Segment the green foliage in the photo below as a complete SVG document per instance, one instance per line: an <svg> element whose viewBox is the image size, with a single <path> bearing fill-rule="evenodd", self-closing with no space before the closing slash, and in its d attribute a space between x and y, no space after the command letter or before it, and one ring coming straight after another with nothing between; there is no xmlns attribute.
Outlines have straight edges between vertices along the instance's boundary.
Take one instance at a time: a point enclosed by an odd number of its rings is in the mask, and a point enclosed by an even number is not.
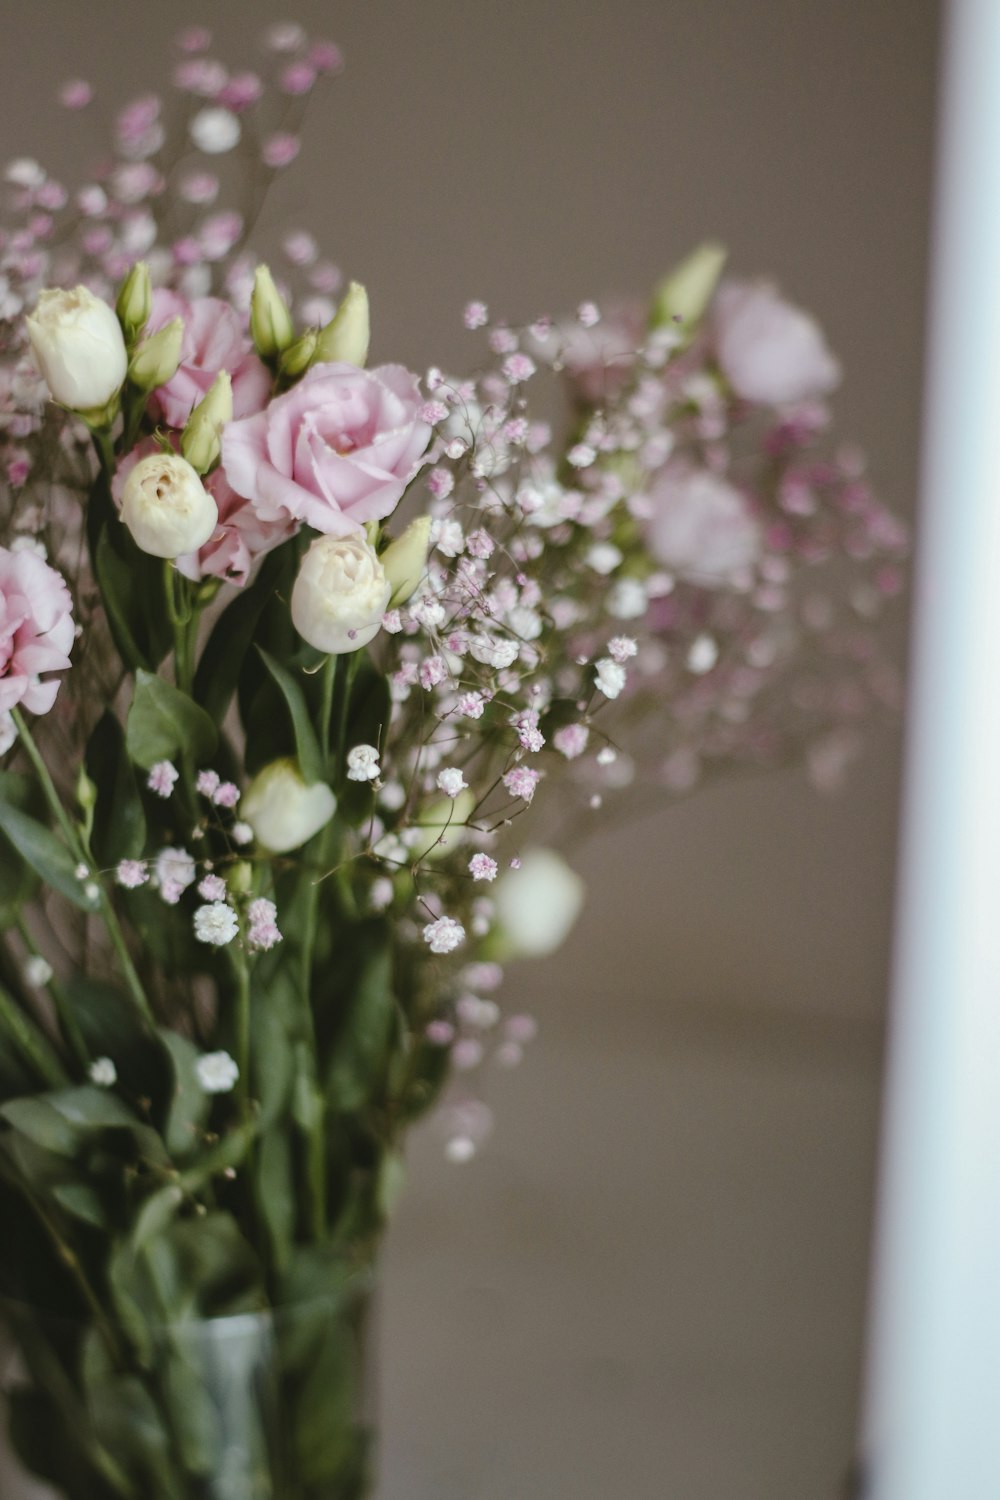
<svg viewBox="0 0 1000 1500"><path fill-rule="evenodd" d="M208 764L215 749L218 737L217 729L209 715L185 693L164 679L141 669L136 674L135 690L126 723L126 744L131 761L147 771L159 761L183 758L191 765Z"/></svg>
<svg viewBox="0 0 1000 1500"><path fill-rule="evenodd" d="M24 778L8 772L0 772L0 834L14 850L19 858L34 874L80 909L90 910L93 906L75 872L76 862L65 845L44 824L25 810L29 798ZM20 883L28 878L14 870L10 877L12 884L7 886L8 892L23 888Z"/></svg>
<svg viewBox="0 0 1000 1500"><path fill-rule="evenodd" d="M202 653L195 677L194 696L216 723L221 725L236 689L247 654L256 639L262 615L280 590L287 599L293 577L286 554L292 549L284 547L265 558L255 580L241 591L219 616Z"/></svg>
<svg viewBox="0 0 1000 1500"><path fill-rule="evenodd" d="M318 739L312 721L304 690L298 678L262 647L258 646L257 653L284 699L291 722L296 754L304 780L310 785L324 778L324 767Z"/></svg>
<svg viewBox="0 0 1000 1500"><path fill-rule="evenodd" d="M85 763L90 779L97 790L90 841L95 858L101 867L110 867L127 858L137 858L143 853L146 835L146 819L119 720L109 709L101 717L92 733L86 749Z"/></svg>

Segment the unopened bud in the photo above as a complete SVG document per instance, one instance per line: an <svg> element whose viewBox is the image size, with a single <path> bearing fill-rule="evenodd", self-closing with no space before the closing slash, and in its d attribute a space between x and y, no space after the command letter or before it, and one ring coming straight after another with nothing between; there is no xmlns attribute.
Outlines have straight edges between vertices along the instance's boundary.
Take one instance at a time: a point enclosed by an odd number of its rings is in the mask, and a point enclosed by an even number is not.
<svg viewBox="0 0 1000 1500"><path fill-rule="evenodd" d="M430 516L421 516L412 521L402 534L390 544L380 558L381 563L392 590L389 603L390 608L403 603L409 599L419 585L426 571L431 520Z"/></svg>
<svg viewBox="0 0 1000 1500"><path fill-rule="evenodd" d="M206 474L219 459L222 427L233 419L233 405L231 377L224 369L219 374L201 402L194 408L181 436L181 451L184 457L199 474Z"/></svg>
<svg viewBox="0 0 1000 1500"><path fill-rule="evenodd" d="M351 282L334 318L319 333L312 363L341 362L363 367L367 359L370 337L370 320L368 296L364 286L356 282Z"/></svg>
<svg viewBox="0 0 1000 1500"><path fill-rule="evenodd" d="M263 359L270 359L282 353L293 342L294 332L291 316L287 305L278 291L268 267L262 263L255 270L251 301L250 322L252 338L257 352Z"/></svg>
<svg viewBox="0 0 1000 1500"><path fill-rule="evenodd" d="M151 287L149 270L145 262L139 261L131 269L123 281L117 299L116 310L127 344L131 347L149 319L151 308Z"/></svg>
<svg viewBox="0 0 1000 1500"><path fill-rule="evenodd" d="M291 382L299 378L313 362L318 336L318 329L312 328L307 330L286 349L279 360L278 375L282 381Z"/></svg>
<svg viewBox="0 0 1000 1500"><path fill-rule="evenodd" d="M689 336L701 321L714 293L725 264L727 252L723 246L714 242L704 242L674 268L659 284L654 295L650 321L653 329L675 324L683 335Z"/></svg>
<svg viewBox="0 0 1000 1500"><path fill-rule="evenodd" d="M142 340L133 353L128 370L128 380L143 393L151 392L172 379L180 363L184 330L183 320L177 316L154 334Z"/></svg>

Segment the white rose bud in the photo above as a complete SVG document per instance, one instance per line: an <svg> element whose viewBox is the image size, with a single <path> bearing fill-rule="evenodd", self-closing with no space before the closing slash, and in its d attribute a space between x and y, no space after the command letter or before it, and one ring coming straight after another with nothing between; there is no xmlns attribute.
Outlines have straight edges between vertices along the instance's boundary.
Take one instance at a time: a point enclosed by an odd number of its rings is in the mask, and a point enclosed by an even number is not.
<svg viewBox="0 0 1000 1500"><path fill-rule="evenodd" d="M422 516L415 519L396 540L392 542L382 555L380 560L391 588L390 606L395 606L403 603L411 597L422 580L426 571L431 521L430 516Z"/></svg>
<svg viewBox="0 0 1000 1500"><path fill-rule="evenodd" d="M218 522L217 506L193 466L178 454L161 453L151 455L139 461L128 474L122 495L121 517L141 550L156 557L171 559L196 551L210 539Z"/></svg>
<svg viewBox="0 0 1000 1500"><path fill-rule="evenodd" d="M321 781L307 786L295 760L288 758L272 762L257 774L241 801L241 811L260 845L274 853L283 853L300 847L328 823L336 809L336 799L330 787Z"/></svg>
<svg viewBox="0 0 1000 1500"><path fill-rule="evenodd" d="M585 883L554 850L537 848L525 852L519 869L506 871L497 882L494 893L496 920L502 957L540 957L550 954L561 946L577 919L583 904L585 893Z"/></svg>
<svg viewBox="0 0 1000 1500"><path fill-rule="evenodd" d="M390 598L391 586L374 549L361 534L345 536L321 535L310 546L300 566L291 597L291 615L296 631L310 644L328 654L345 654L364 647L377 633Z"/></svg>
<svg viewBox="0 0 1000 1500"><path fill-rule="evenodd" d="M27 318L28 333L36 361L54 399L72 410L86 412L103 410L119 390L125 379L128 361L123 333L114 310L85 287L79 286L72 290L50 289L41 292L34 314Z"/></svg>
<svg viewBox="0 0 1000 1500"><path fill-rule="evenodd" d="M370 340L370 314L367 293L363 285L352 281L338 308L335 316L319 333L311 363L332 362L344 362L360 367L365 366Z"/></svg>

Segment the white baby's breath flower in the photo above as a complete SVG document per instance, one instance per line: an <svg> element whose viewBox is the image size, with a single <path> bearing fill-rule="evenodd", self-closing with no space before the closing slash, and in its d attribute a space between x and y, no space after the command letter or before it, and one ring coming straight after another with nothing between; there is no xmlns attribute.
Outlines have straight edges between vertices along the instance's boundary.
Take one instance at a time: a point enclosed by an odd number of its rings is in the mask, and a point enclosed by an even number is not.
<svg viewBox="0 0 1000 1500"><path fill-rule="evenodd" d="M188 127L191 138L197 148L207 154L223 154L234 148L240 142L242 131L238 117L228 109L220 107L210 107L200 110L191 120Z"/></svg>
<svg viewBox="0 0 1000 1500"><path fill-rule="evenodd" d="M201 1055L195 1063L195 1070L199 1085L204 1092L210 1094L218 1094L230 1092L239 1078L239 1069L234 1059L224 1050Z"/></svg>
<svg viewBox="0 0 1000 1500"><path fill-rule="evenodd" d="M196 939L200 942L217 946L225 946L237 936L239 929L237 913L224 901L217 900L198 907L194 914L194 931Z"/></svg>
<svg viewBox="0 0 1000 1500"><path fill-rule="evenodd" d="M108 1088L113 1087L117 1080L117 1069L113 1060L105 1055L91 1062L89 1070L89 1076L92 1083L99 1087Z"/></svg>
<svg viewBox="0 0 1000 1500"><path fill-rule="evenodd" d="M689 670L697 675L705 674L716 665L719 655L718 643L710 636L706 634L700 634L692 643L687 656L687 665Z"/></svg>
<svg viewBox="0 0 1000 1500"><path fill-rule="evenodd" d="M468 785L460 768L446 767L439 772L436 779L436 783L439 789L451 798L457 797Z"/></svg>
<svg viewBox="0 0 1000 1500"><path fill-rule="evenodd" d="M608 699L616 699L626 685L627 675L625 668L617 663L611 657L601 658L595 665L594 678L597 689Z"/></svg>
<svg viewBox="0 0 1000 1500"><path fill-rule="evenodd" d="M450 953L463 943L465 938L465 930L457 920L447 916L441 916L434 921L425 925L422 934L424 940L429 946L431 952L440 955Z"/></svg>
<svg viewBox="0 0 1000 1500"><path fill-rule="evenodd" d="M358 782L375 781L380 775L379 754L377 747L365 743L353 747L349 752L346 759L347 767L347 779Z"/></svg>
<svg viewBox="0 0 1000 1500"><path fill-rule="evenodd" d="M32 987L37 988L47 985L53 976L53 970L50 964L40 955L31 955L25 960L22 971L26 983Z"/></svg>

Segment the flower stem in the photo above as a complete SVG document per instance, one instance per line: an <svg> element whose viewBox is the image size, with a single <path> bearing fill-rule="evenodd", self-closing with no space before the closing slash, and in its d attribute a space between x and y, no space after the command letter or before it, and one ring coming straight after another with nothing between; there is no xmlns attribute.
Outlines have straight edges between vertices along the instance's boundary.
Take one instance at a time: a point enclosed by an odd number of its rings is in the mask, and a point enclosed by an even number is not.
<svg viewBox="0 0 1000 1500"><path fill-rule="evenodd" d="M15 708L10 711L20 740L36 774L47 802L74 858L89 867L93 863L90 853L66 812L47 767L19 710ZM102 879L95 873L93 878L98 890L99 910L122 969L122 974L134 1003L147 1021L152 1021L153 1017L140 980L129 953L122 930Z"/></svg>
<svg viewBox="0 0 1000 1500"><path fill-rule="evenodd" d="M55 1007L61 1029L69 1047L82 1069L86 1071L90 1061L90 1053L79 1027L78 1021L64 989L60 982L52 975L46 985ZM23 916L19 911L16 918L16 924L24 943L30 954L40 957L38 947Z"/></svg>
<svg viewBox="0 0 1000 1500"><path fill-rule="evenodd" d="M48 1039L35 1022L20 1009L7 991L0 986L0 1017L23 1055L45 1083L52 1087L66 1086L68 1080L61 1063Z"/></svg>

